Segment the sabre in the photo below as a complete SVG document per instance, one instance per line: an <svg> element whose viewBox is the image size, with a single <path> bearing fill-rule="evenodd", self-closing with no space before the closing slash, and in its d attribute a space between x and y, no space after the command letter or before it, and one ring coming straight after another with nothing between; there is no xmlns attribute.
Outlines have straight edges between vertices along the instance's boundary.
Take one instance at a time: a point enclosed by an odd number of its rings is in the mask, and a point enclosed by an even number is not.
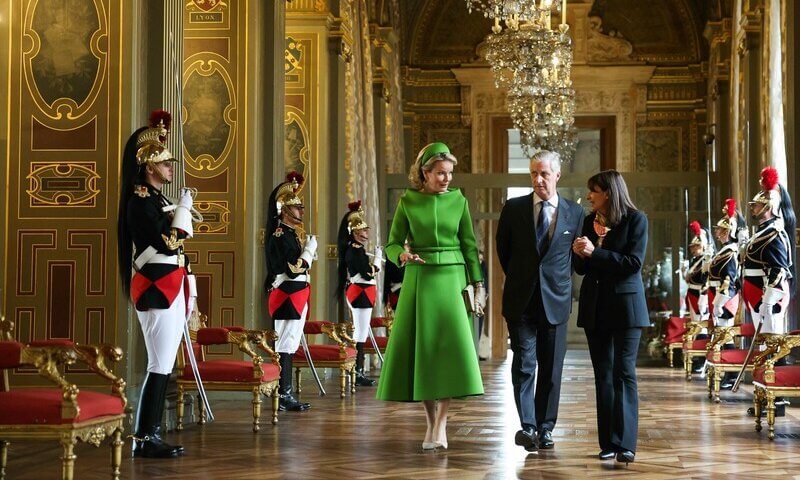
<svg viewBox="0 0 800 480"><path fill-rule="evenodd" d="M742 380L748 364L753 354L755 346L757 342L756 340L761 330L763 323L760 319L756 329L754 337L744 361L744 362L731 390L733 392L737 391Z"/></svg>
<svg viewBox="0 0 800 480"><path fill-rule="evenodd" d="M371 328L368 329L368 334L371 342L382 364L384 363L384 358L379 348Z"/></svg>
<svg viewBox="0 0 800 480"><path fill-rule="evenodd" d="M189 360L195 380L198 391L198 393L205 408L207 421L209 422L213 422L214 418L206 392L202 383L192 345L188 324L188 317L187 320L184 324L184 337L187 347L186 349L188 353Z"/></svg>
<svg viewBox="0 0 800 480"><path fill-rule="evenodd" d="M325 391L312 360L311 353L306 340L305 335L301 335L301 343L305 351L308 362L312 372L312 374L316 382L321 395L322 396L326 396L326 391Z"/></svg>

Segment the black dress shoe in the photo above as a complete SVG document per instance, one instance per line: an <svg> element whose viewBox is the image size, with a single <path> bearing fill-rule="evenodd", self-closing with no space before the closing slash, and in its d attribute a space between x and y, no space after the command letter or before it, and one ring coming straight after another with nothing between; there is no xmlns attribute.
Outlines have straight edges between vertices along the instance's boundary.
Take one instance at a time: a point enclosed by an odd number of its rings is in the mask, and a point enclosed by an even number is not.
<svg viewBox="0 0 800 480"><path fill-rule="evenodd" d="M180 453L173 447L165 443L158 438L149 436L145 436L139 439L134 438L133 457L148 458L176 458Z"/></svg>
<svg viewBox="0 0 800 480"><path fill-rule="evenodd" d="M607 449L602 449L598 455L599 460L606 460L613 459L616 455L617 452L615 450Z"/></svg>
<svg viewBox="0 0 800 480"><path fill-rule="evenodd" d="M306 403L299 402L291 393L279 394L279 411L305 411L310 408L310 404Z"/></svg>
<svg viewBox="0 0 800 480"><path fill-rule="evenodd" d="M515 436L515 444L524 447L526 451L531 452L538 450L538 439L536 435L535 429L532 427L526 427L517 432Z"/></svg>
<svg viewBox="0 0 800 480"><path fill-rule="evenodd" d="M626 465L634 462L635 457L635 453L628 450L622 450L616 454L616 461L622 463L624 462Z"/></svg>
<svg viewBox="0 0 800 480"><path fill-rule="evenodd" d="M371 387L376 385L376 381L367 377L363 372L357 372L356 375L356 382L355 382L357 386L366 387Z"/></svg>
<svg viewBox="0 0 800 480"><path fill-rule="evenodd" d="M159 425L155 427L154 433L152 436L156 439L160 441L166 446L175 449L179 455L184 455L184 447L181 445L171 445L163 440L161 436L161 426Z"/></svg>
<svg viewBox="0 0 800 480"><path fill-rule="evenodd" d="M781 417L785 416L785 404L780 404L775 406L775 417ZM755 418L755 408L750 406L747 410L747 415ZM760 417L766 417L766 406L762 405L760 412Z"/></svg>
<svg viewBox="0 0 800 480"><path fill-rule="evenodd" d="M552 438L552 432L547 429L542 429L539 434L538 441L540 449L550 449L554 448L554 442Z"/></svg>

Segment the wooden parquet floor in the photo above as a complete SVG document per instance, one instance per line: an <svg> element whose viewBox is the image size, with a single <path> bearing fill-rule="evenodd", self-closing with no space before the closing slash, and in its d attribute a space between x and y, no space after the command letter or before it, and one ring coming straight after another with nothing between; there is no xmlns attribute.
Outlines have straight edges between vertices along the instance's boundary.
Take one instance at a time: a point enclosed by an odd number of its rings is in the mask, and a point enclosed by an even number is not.
<svg viewBox="0 0 800 480"><path fill-rule="evenodd" d="M789 408L786 417L777 419L777 438L773 443L753 430L753 420L744 414L753 393L749 385L736 394L724 391L721 405L707 400L703 380L686 383L680 370L659 366L640 367L640 435L636 463L627 466L597 459L593 379L587 351L569 351L565 367L559 420L554 435L556 450L528 454L512 442L518 424L510 386L510 361L482 362L486 396L453 402L448 429L450 448L447 452L423 453L419 447L425 430L422 405L378 402L374 397L374 389L360 389L355 398L315 397L315 386L304 382L305 399L313 403L311 412L282 414L278 426L264 425L258 434L251 433L250 399L243 393L241 401L221 400L214 402L217 421L204 427L189 425L182 434L169 434L167 440L184 444L188 454L176 460L123 460L123 479L345 479L368 478L393 479L496 479L519 478L566 479L618 477L649 479L696 478L800 478L800 408ZM60 477L60 450L55 444L12 443L6 472L9 479L50 479ZM77 447L76 479L108 479L109 448ZM336 392L336 377L326 380L328 392Z"/></svg>

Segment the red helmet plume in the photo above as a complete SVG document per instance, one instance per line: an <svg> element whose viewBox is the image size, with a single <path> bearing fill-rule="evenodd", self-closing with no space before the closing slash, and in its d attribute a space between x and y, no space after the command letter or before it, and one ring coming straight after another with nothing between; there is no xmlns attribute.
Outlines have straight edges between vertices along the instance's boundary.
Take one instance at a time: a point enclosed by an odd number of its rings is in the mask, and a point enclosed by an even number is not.
<svg viewBox="0 0 800 480"><path fill-rule="evenodd" d="M362 202L361 200L355 200L357 201L350 202L348 205L348 209L350 212L354 212L359 210L361 208Z"/></svg>
<svg viewBox="0 0 800 480"><path fill-rule="evenodd" d="M286 179L287 182L291 183L296 181L298 185L303 185L305 179L304 179L303 175L296 171L292 171L287 174Z"/></svg>
<svg viewBox="0 0 800 480"><path fill-rule="evenodd" d="M158 109L151 112L149 120L149 126L152 128L156 128L159 124L163 122L163 125L166 130L170 130L171 126L172 116L168 111L162 109Z"/></svg>
<svg viewBox="0 0 800 480"><path fill-rule="evenodd" d="M695 220L696 221L692 221L689 225L689 227L695 236L700 236L702 230L701 226L699 222Z"/></svg>
<svg viewBox="0 0 800 480"><path fill-rule="evenodd" d="M760 182L765 191L769 191L774 189L777 187L779 179L778 171L773 167L765 167L761 172L761 178Z"/></svg>
<svg viewBox="0 0 800 480"><path fill-rule="evenodd" d="M725 202L725 213L727 217L732 218L736 216L736 212L737 204L736 200L732 198L728 198Z"/></svg>

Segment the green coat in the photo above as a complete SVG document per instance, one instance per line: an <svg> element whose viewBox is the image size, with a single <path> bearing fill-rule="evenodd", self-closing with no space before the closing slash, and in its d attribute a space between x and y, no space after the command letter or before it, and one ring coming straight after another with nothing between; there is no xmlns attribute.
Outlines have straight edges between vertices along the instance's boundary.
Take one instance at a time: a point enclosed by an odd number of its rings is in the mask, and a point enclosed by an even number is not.
<svg viewBox="0 0 800 480"><path fill-rule="evenodd" d="M377 391L377 399L396 401L419 401L484 394L472 333L471 323L463 301L462 290L470 283L483 280L473 226L466 199L459 190L450 190L443 194L427 194L407 189L399 201L385 250L389 260L399 265L399 256L407 239L411 252L421 255L426 264L407 263L392 330Z"/></svg>

